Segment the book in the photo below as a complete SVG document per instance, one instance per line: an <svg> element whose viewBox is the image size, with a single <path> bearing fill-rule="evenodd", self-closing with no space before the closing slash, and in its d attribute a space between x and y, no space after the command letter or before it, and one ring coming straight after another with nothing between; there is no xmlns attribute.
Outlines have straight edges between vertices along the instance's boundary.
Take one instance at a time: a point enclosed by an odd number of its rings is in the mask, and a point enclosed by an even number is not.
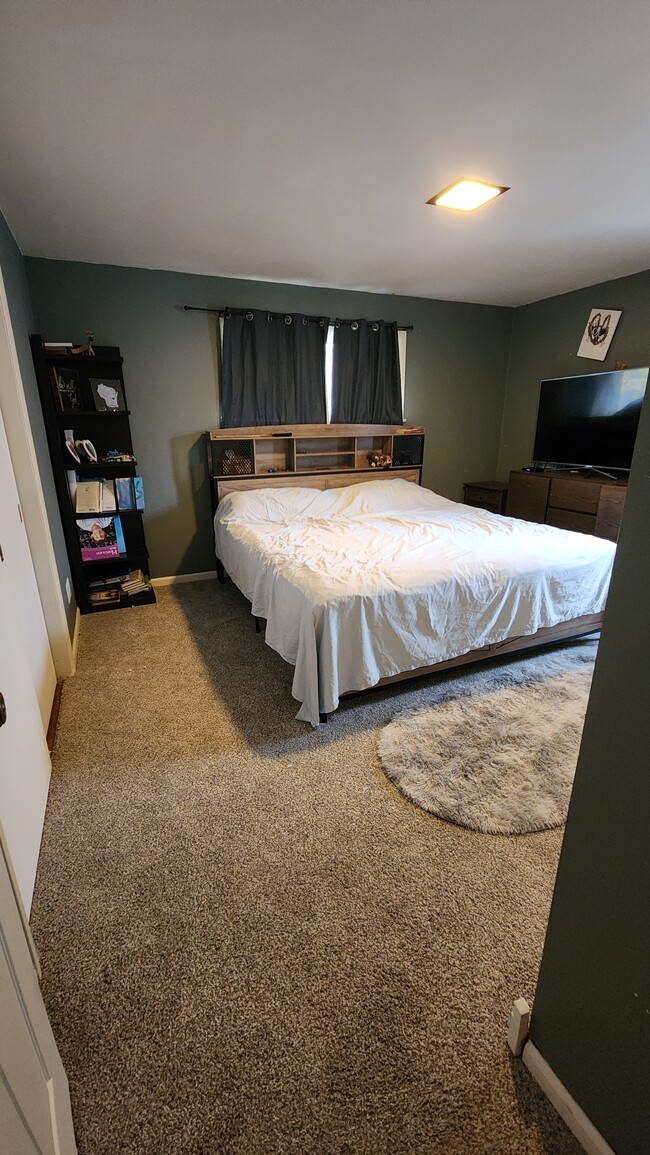
<svg viewBox="0 0 650 1155"><path fill-rule="evenodd" d="M75 509L77 513L96 512L114 512L116 508L114 481L105 479L77 479L75 498Z"/></svg>
<svg viewBox="0 0 650 1155"><path fill-rule="evenodd" d="M123 477L115 479L115 486L117 501L119 508L123 510L144 510L144 500L143 479L137 475L133 477Z"/></svg>
<svg viewBox="0 0 650 1155"><path fill-rule="evenodd" d="M54 354L59 353L65 355L69 354L73 346L73 342L43 342L43 349L49 354Z"/></svg>
<svg viewBox="0 0 650 1155"><path fill-rule="evenodd" d="M135 509L135 497L132 477L115 478L115 489L118 507L124 510L131 510Z"/></svg>
<svg viewBox="0 0 650 1155"><path fill-rule="evenodd" d="M144 498L143 479L139 476L134 476L132 479L135 504L136 510L144 510Z"/></svg>
<svg viewBox="0 0 650 1155"><path fill-rule="evenodd" d="M117 590L100 589L89 593L89 602L92 604L99 604L104 603L119 602L120 598L120 592Z"/></svg>
<svg viewBox="0 0 650 1155"><path fill-rule="evenodd" d="M120 581L122 592L131 595L150 589L151 587L150 581L147 575L143 574L142 570L138 569L130 572L125 578Z"/></svg>
<svg viewBox="0 0 650 1155"><path fill-rule="evenodd" d="M76 509L76 491L78 479L76 471L72 470L66 470L66 477L73 509Z"/></svg>
<svg viewBox="0 0 650 1155"><path fill-rule="evenodd" d="M101 479L101 509L105 512L113 512L117 509L114 481L107 479Z"/></svg>
<svg viewBox="0 0 650 1155"><path fill-rule="evenodd" d="M99 412L126 412L121 380L117 379L107 379L89 378L95 409Z"/></svg>
<svg viewBox="0 0 650 1155"><path fill-rule="evenodd" d="M119 516L104 516L98 516L77 521L77 525L82 561L89 562L119 557L126 553L125 543Z"/></svg>
<svg viewBox="0 0 650 1155"><path fill-rule="evenodd" d="M77 513L98 512L102 511L101 496L102 484L100 479L92 479L90 480L81 480L77 481L75 498L75 508Z"/></svg>

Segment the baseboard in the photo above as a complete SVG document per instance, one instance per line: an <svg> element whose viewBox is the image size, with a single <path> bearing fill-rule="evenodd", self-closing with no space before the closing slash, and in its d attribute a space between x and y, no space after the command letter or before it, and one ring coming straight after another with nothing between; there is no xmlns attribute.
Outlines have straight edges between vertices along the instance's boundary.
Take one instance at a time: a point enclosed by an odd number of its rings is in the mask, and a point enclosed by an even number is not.
<svg viewBox="0 0 650 1155"><path fill-rule="evenodd" d="M216 580L217 577L216 570L212 570L200 572L159 577L150 579L153 587L162 587L184 583L197 581Z"/></svg>
<svg viewBox="0 0 650 1155"><path fill-rule="evenodd" d="M63 681L58 681L56 685L46 738L48 749L50 753L52 753L58 721L63 685Z"/></svg>
<svg viewBox="0 0 650 1155"><path fill-rule="evenodd" d="M75 621L72 640L72 675L76 672L80 629L81 615L79 608L77 608L76 611Z"/></svg>
<svg viewBox="0 0 650 1155"><path fill-rule="evenodd" d="M546 1096L588 1155L615 1155L612 1149L573 1098L534 1045L529 1040L524 1047L522 1058L525 1065Z"/></svg>

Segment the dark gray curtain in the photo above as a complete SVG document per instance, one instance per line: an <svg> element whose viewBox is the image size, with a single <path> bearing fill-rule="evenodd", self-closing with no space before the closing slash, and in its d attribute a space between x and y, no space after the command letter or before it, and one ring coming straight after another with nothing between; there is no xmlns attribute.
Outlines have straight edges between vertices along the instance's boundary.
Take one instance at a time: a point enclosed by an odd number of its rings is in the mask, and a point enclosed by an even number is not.
<svg viewBox="0 0 650 1155"><path fill-rule="evenodd" d="M399 424L403 422L397 324L393 322L359 320L351 322L336 321L334 335L332 402L331 422L336 423L362 423Z"/></svg>
<svg viewBox="0 0 650 1155"><path fill-rule="evenodd" d="M298 314L278 314L260 310L226 309L224 317L223 348L221 383L222 425L226 427L277 425L296 423L324 423L326 419L325 390L325 348L329 319Z"/></svg>

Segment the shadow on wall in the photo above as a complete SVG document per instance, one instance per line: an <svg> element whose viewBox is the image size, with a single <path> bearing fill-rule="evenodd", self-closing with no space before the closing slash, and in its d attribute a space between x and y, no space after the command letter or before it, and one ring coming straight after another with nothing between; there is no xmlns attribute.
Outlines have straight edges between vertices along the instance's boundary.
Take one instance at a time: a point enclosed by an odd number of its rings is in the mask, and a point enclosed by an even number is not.
<svg viewBox="0 0 650 1155"><path fill-rule="evenodd" d="M145 528L149 550L154 560L152 576L164 577L184 573L198 573L215 569L210 490L204 434L194 433L170 439L170 446L173 481L172 488L175 498L174 505L160 512L148 515ZM190 526L190 510L193 514Z"/></svg>

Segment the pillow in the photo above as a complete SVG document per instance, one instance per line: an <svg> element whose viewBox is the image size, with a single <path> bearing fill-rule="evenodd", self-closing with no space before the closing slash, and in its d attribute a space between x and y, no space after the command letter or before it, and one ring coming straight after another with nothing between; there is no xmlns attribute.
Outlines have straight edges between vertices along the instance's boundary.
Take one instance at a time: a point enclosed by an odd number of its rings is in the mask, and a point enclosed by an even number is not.
<svg viewBox="0 0 650 1155"><path fill-rule="evenodd" d="M309 509L309 517L323 517L336 515L353 516L368 514L383 514L420 511L430 511L454 506L455 503L429 490L400 478L386 478L357 483L348 487L332 488L321 494L314 500Z"/></svg>
<svg viewBox="0 0 650 1155"><path fill-rule="evenodd" d="M314 500L321 493L318 489L303 487L278 487L274 488L232 492L220 501L217 509L216 520L221 523L237 522L242 523L275 522L284 523L304 515Z"/></svg>

